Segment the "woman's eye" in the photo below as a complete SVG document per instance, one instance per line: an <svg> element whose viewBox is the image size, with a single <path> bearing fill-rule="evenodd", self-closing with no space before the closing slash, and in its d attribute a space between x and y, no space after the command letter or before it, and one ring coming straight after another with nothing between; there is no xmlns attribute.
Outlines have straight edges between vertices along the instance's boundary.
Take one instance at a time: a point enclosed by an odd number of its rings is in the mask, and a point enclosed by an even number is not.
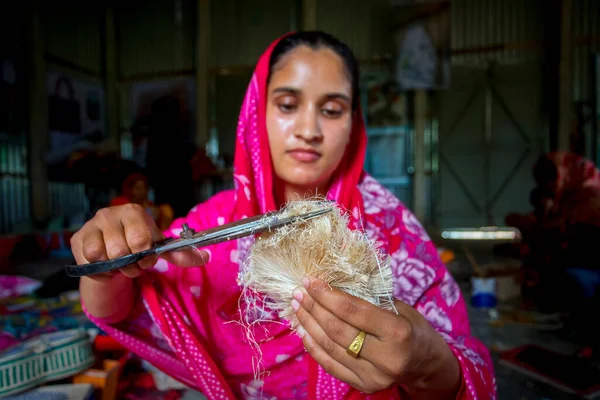
<svg viewBox="0 0 600 400"><path fill-rule="evenodd" d="M336 118L342 115L342 110L329 108L324 108L323 110L322 108L322 113L325 117L330 118Z"/></svg>
<svg viewBox="0 0 600 400"><path fill-rule="evenodd" d="M333 119L338 118L343 114L344 110L344 109L343 105L342 105L337 102L333 101L329 101L325 103L324 103L321 108L321 112L326 118L330 118Z"/></svg>
<svg viewBox="0 0 600 400"><path fill-rule="evenodd" d="M279 104L278 107L281 112L287 113L292 112L296 109L296 105L294 104Z"/></svg>

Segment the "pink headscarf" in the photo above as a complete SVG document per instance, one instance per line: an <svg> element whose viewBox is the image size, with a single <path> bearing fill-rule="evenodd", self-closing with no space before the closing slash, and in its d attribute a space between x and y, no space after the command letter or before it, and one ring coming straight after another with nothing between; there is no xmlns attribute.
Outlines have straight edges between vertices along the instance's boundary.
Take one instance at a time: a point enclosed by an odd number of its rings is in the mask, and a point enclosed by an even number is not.
<svg viewBox="0 0 600 400"><path fill-rule="evenodd" d="M578 190L587 189L591 188L600 191L600 171L594 163L577 154L570 152L552 152L543 156L552 162L556 168L557 172L557 196L559 197L565 192L570 192Z"/></svg>
<svg viewBox="0 0 600 400"><path fill-rule="evenodd" d="M567 223L600 226L600 171L594 163L577 154L570 152L553 152L544 155L534 166L534 170L541 161L550 161L556 171L554 206L553 215L563 218Z"/></svg>
<svg viewBox="0 0 600 400"><path fill-rule="evenodd" d="M260 214L276 209L273 182L273 171L266 127L266 105L270 58L274 48L285 35L271 44L259 60L245 97L240 114L238 126L234 166L234 176L236 180L236 202L234 219ZM347 210L351 210L355 217L364 214L362 198L357 186L363 175L363 166L366 153L367 139L366 131L360 107L354 112L350 144L334 176L328 197Z"/></svg>

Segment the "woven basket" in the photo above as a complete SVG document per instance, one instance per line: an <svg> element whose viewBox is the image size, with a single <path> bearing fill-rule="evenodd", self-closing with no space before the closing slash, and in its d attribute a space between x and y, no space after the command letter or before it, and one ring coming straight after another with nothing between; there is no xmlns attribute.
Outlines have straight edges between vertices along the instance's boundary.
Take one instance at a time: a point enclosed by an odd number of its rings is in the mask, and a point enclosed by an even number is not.
<svg viewBox="0 0 600 400"><path fill-rule="evenodd" d="M94 362L94 358L91 343L86 333L80 330L69 330L45 334L26 341L10 348L0 354L0 397L6 396L27 390L46 382L65 378L90 368Z"/></svg>

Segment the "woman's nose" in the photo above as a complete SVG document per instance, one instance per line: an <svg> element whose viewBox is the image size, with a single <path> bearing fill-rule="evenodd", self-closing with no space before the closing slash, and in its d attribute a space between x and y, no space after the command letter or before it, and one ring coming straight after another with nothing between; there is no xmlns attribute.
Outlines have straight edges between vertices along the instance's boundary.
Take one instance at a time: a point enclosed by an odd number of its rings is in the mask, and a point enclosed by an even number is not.
<svg viewBox="0 0 600 400"><path fill-rule="evenodd" d="M317 113L316 107L307 107L303 112L298 115L299 120L296 131L294 132L295 136L299 137L308 142L318 141L322 139L322 134Z"/></svg>

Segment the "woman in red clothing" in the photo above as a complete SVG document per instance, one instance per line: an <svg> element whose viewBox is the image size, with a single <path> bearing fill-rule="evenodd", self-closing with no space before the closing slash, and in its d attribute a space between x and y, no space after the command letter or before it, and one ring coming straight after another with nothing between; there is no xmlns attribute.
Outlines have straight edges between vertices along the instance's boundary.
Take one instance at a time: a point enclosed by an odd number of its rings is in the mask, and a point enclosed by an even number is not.
<svg viewBox="0 0 600 400"><path fill-rule="evenodd" d="M255 238L249 237L215 245L203 250L185 249L123 268L120 274L81 278L82 301L89 317L111 336L170 375L204 393L209 399L476 399L495 398L495 385L489 352L470 332L465 304L459 288L439 258L435 246L412 213L384 187L363 171L367 137L359 104L357 63L349 47L323 32L301 32L288 35L274 42L259 60L239 115L234 166L235 190L225 191L192 209L186 217L177 219L165 234L176 237L184 224L197 231L278 209L288 201L316 194L327 197L348 214L351 229L362 230L391 257L396 313L389 312L307 276L290 295L291 306L301 324L295 336L274 311L242 297L237 277L246 266L244 260ZM164 236L146 220L140 207L122 206L103 210L74 237L73 251L78 263L108 259L145 249ZM240 312L253 327L253 338L260 346L261 358L248 342L245 329L239 324ZM267 373L256 375L256 367Z"/></svg>
<svg viewBox="0 0 600 400"><path fill-rule="evenodd" d="M166 230L173 221L174 216L172 208L168 205L164 205L156 206L153 202L148 199L148 181L145 175L138 173L133 173L126 178L122 186L122 191L121 195L112 199L110 203L111 207L133 203L142 206L153 219L159 229Z"/></svg>

